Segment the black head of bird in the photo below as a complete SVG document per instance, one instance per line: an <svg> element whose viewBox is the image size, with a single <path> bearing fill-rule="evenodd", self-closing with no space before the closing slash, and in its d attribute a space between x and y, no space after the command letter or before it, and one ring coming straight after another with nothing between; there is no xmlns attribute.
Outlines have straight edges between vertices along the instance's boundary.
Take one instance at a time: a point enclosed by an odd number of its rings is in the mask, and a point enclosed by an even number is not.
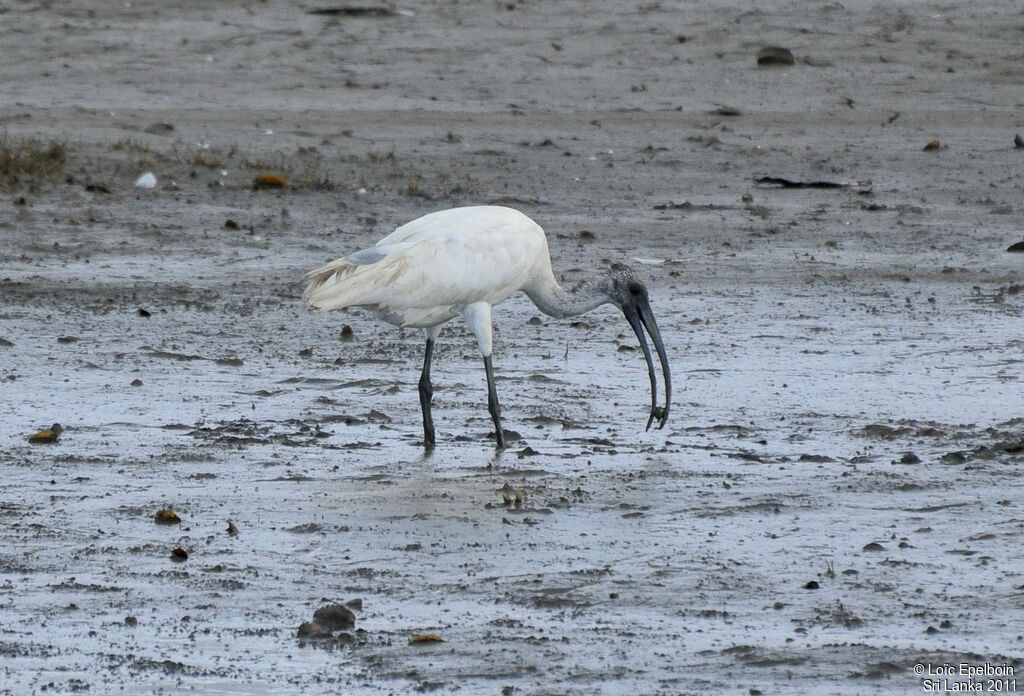
<svg viewBox="0 0 1024 696"><path fill-rule="evenodd" d="M646 360L650 378L652 404L647 429L657 420L659 428L663 428L668 418L671 400L671 380L669 364L663 341L651 308L646 287L631 267L617 263L612 265L603 287L611 303L620 309L636 335ZM665 384L665 404L663 408L657 404L657 382L651 352L646 339L645 331L649 334L659 358Z"/></svg>

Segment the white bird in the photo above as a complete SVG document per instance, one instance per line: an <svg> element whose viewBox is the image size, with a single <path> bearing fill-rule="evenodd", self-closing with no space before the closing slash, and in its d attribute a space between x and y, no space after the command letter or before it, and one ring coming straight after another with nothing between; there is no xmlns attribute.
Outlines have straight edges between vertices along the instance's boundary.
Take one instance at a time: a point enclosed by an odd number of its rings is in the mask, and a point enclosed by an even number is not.
<svg viewBox="0 0 1024 696"><path fill-rule="evenodd" d="M492 306L522 290L543 313L558 318L579 315L607 303L620 308L639 340L648 366L653 401L647 428L656 420L660 429L667 421L671 397L670 371L665 349L649 303L646 287L629 267L615 263L608 272L567 289L559 285L553 274L546 235L538 224L518 210L494 205L448 209L426 215L403 225L372 247L331 262L306 274L303 298L317 309L328 310L359 306L368 308L384 320L399 326L425 329L426 349L419 385L425 446L430 449L436 442L431 410L430 366L435 343L445 323L460 315L476 337L483 358L488 389L488 407L495 427L497 448L505 447L492 364ZM650 334L660 360L665 383L665 406L658 406L655 370L643 329Z"/></svg>

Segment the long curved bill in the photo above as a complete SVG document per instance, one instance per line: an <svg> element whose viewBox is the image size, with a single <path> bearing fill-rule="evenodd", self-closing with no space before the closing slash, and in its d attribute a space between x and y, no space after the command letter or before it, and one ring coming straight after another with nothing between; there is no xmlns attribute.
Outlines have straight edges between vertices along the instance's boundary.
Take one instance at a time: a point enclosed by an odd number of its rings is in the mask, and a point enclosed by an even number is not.
<svg viewBox="0 0 1024 696"><path fill-rule="evenodd" d="M648 368L651 385L651 410L646 429L649 430L653 422L657 420L659 429L664 427L668 418L671 401L671 381L670 370L664 345L655 318L645 297L632 304L624 306L622 310L628 322L639 340ZM657 384L652 356L645 335L645 331L649 334L657 352L661 364L665 386L665 404L663 408L657 404Z"/></svg>

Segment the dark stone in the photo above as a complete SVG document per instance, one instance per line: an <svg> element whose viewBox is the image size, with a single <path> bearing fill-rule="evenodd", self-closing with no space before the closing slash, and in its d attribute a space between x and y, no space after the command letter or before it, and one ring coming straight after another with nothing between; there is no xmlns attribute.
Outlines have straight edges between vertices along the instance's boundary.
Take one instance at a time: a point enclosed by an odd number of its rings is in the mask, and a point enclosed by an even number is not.
<svg viewBox="0 0 1024 696"><path fill-rule="evenodd" d="M315 611L313 618L314 623L330 631L349 629L354 627L355 623L355 615L351 610L342 605L325 605Z"/></svg>
<svg viewBox="0 0 1024 696"><path fill-rule="evenodd" d="M795 59L793 53L787 48L776 46L768 46L759 50L757 56L757 64L760 66L785 66L795 64Z"/></svg>

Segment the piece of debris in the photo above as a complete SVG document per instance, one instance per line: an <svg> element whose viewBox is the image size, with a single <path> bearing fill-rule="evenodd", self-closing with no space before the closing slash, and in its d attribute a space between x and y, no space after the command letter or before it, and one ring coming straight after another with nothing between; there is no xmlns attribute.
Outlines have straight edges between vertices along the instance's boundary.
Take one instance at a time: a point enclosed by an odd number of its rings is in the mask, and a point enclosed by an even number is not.
<svg viewBox="0 0 1024 696"><path fill-rule="evenodd" d="M1013 141L1015 149L1020 149L1024 148L1024 138L1022 138L1020 134L1016 134Z"/></svg>
<svg viewBox="0 0 1024 696"><path fill-rule="evenodd" d="M150 125L143 131L149 134L167 136L174 132L174 127L171 123L163 122L158 122Z"/></svg>
<svg viewBox="0 0 1024 696"><path fill-rule="evenodd" d="M1024 253L1024 241L1020 241L1014 243L1007 247L1006 251L1012 253Z"/></svg>
<svg viewBox="0 0 1024 696"><path fill-rule="evenodd" d="M819 582L812 580L803 585L803 589L812 590L816 590L820 588Z"/></svg>
<svg viewBox="0 0 1024 696"><path fill-rule="evenodd" d="M157 180L155 176L152 172L146 172L139 177L135 182L135 187L149 189L155 188L157 184Z"/></svg>
<svg viewBox="0 0 1024 696"><path fill-rule="evenodd" d="M926 144L922 149L924 151L934 151L938 150L942 148L940 141L937 139L933 139Z"/></svg>
<svg viewBox="0 0 1024 696"><path fill-rule="evenodd" d="M417 634L409 638L409 644L411 645L444 642L440 636L435 634Z"/></svg>
<svg viewBox="0 0 1024 696"><path fill-rule="evenodd" d="M188 552L180 547L176 547L171 553L171 559L176 562L183 562L187 560L189 556Z"/></svg>
<svg viewBox="0 0 1024 696"><path fill-rule="evenodd" d="M780 177L770 176L761 176L754 179L755 183L767 186L778 186L782 188L817 188L828 189L851 188L871 189L871 181L853 181L839 182L823 180L814 180L808 181L792 180Z"/></svg>
<svg viewBox="0 0 1024 696"><path fill-rule="evenodd" d="M654 210L660 210L679 209L686 210L694 208L694 204L687 200L681 202L669 201L665 203L655 204L653 207Z"/></svg>
<svg viewBox="0 0 1024 696"><path fill-rule="evenodd" d="M151 317L151 312L150 312L144 308L138 308L137 312L139 316L143 318L147 318Z"/></svg>
<svg viewBox="0 0 1024 696"><path fill-rule="evenodd" d="M742 115L741 110L735 107L723 105L721 105L709 112L709 114L727 117L737 117Z"/></svg>
<svg viewBox="0 0 1024 696"><path fill-rule="evenodd" d="M55 423L48 428L40 431L32 435L28 438L28 442L34 444L45 444L56 443L59 439L63 430L62 426L58 423Z"/></svg>
<svg viewBox="0 0 1024 696"><path fill-rule="evenodd" d="M340 340L344 342L352 341L354 338L354 334L353 330L351 326L345 323L342 328L340 334Z"/></svg>
<svg viewBox="0 0 1024 696"><path fill-rule="evenodd" d="M315 15L328 16L369 17L390 17L400 15L399 11L392 7L388 6L341 6L343 7L320 8L307 11L307 14Z"/></svg>
<svg viewBox="0 0 1024 696"><path fill-rule="evenodd" d="M154 516L154 520L156 524L165 525L172 525L182 523L180 518L172 509L166 508L157 511Z"/></svg>
<svg viewBox="0 0 1024 696"><path fill-rule="evenodd" d="M792 51L786 48L778 46L768 46L759 50L757 54L757 64L760 66L786 66L795 64L795 59Z"/></svg>
<svg viewBox="0 0 1024 696"><path fill-rule="evenodd" d="M142 380L137 378L130 383L130 386L135 387L140 387L144 384Z"/></svg>
<svg viewBox="0 0 1024 696"><path fill-rule="evenodd" d="M873 552L883 551L885 547L877 542L871 542L863 546L862 551Z"/></svg>
<svg viewBox="0 0 1024 696"><path fill-rule="evenodd" d="M276 174L264 173L256 177L253 181L253 190L270 189L282 189L287 186L287 182L285 178Z"/></svg>
<svg viewBox="0 0 1024 696"><path fill-rule="evenodd" d="M240 230L240 225L234 220L229 218L225 220L223 227L230 230Z"/></svg>
<svg viewBox="0 0 1024 696"><path fill-rule="evenodd" d="M371 409L365 416L366 420L381 423L390 423L393 419L386 414L376 409Z"/></svg>

